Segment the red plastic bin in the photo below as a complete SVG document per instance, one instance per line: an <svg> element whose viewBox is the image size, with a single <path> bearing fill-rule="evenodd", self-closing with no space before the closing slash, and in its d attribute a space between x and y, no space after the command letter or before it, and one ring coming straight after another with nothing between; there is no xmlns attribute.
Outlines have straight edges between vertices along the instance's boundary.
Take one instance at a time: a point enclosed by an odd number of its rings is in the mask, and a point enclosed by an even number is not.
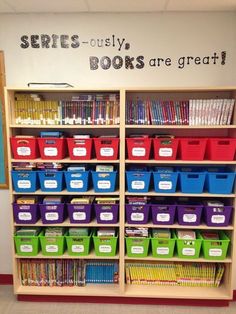
<svg viewBox="0 0 236 314"><path fill-rule="evenodd" d="M155 138L153 139L154 149L154 159L157 160L176 160L177 152L178 147L179 139L175 138Z"/></svg>
<svg viewBox="0 0 236 314"><path fill-rule="evenodd" d="M235 156L236 148L236 139L234 138L210 138L208 139L207 148L207 157L209 160L228 161L233 161Z"/></svg>
<svg viewBox="0 0 236 314"><path fill-rule="evenodd" d="M19 138L15 137L11 137L10 139L12 152L15 159L34 159L39 157L39 153L38 146L36 138L26 138L28 137L22 138L24 137Z"/></svg>
<svg viewBox="0 0 236 314"><path fill-rule="evenodd" d="M204 160L206 148L207 140L207 138L181 138L180 141L180 159L185 160Z"/></svg>
<svg viewBox="0 0 236 314"><path fill-rule="evenodd" d="M54 138L50 137L48 138L40 138L36 139L38 140L40 155L42 159L53 160L63 159L67 154L67 150L66 139L64 138Z"/></svg>
<svg viewBox="0 0 236 314"><path fill-rule="evenodd" d="M92 138L81 139L75 138L67 138L67 142L69 153L70 159L73 160L89 160L91 159L92 143Z"/></svg>
<svg viewBox="0 0 236 314"><path fill-rule="evenodd" d="M139 137L135 138L126 138L127 149L128 153L128 159L133 160L148 160L150 156L151 144L152 139L150 138L144 138Z"/></svg>
<svg viewBox="0 0 236 314"><path fill-rule="evenodd" d="M95 138L93 139L94 141L96 157L99 160L114 160L118 159L119 143L119 138L107 137L105 138Z"/></svg>

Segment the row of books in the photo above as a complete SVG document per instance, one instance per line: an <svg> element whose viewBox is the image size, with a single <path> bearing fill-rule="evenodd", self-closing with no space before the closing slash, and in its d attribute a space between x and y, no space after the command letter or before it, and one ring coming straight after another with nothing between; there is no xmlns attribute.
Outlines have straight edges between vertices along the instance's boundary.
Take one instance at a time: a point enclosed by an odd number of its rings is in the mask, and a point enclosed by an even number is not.
<svg viewBox="0 0 236 314"><path fill-rule="evenodd" d="M142 100L138 99L137 101L128 101L126 104L126 124L151 125L229 125L231 122L235 100L233 99L191 99L188 101L171 101L149 100Z"/></svg>
<svg viewBox="0 0 236 314"><path fill-rule="evenodd" d="M62 101L46 100L35 100L35 98L23 100L20 96L20 100L15 101L14 115L16 124L31 125L108 125L119 124L119 99L113 98L105 100L100 98L93 100L81 100L76 98L77 100Z"/></svg>
<svg viewBox="0 0 236 314"><path fill-rule="evenodd" d="M215 263L167 263L161 262L153 264L139 263L130 263L126 264L125 270L126 274L126 280L127 284L150 285L160 285L183 286L189 286L212 287L218 287L220 284L224 273L225 267L224 265Z"/></svg>
<svg viewBox="0 0 236 314"><path fill-rule="evenodd" d="M101 284L118 283L118 264L116 261L112 262L108 261L87 261L79 259L78 260L66 259L21 259L18 265L21 282L23 286L72 286L84 286L88 283L96 283Z"/></svg>

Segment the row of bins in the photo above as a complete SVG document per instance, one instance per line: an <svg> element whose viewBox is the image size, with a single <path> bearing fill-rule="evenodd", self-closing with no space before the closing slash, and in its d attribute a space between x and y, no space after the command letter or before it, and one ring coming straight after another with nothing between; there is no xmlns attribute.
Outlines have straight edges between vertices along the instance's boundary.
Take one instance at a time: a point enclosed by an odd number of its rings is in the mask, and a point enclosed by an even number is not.
<svg viewBox="0 0 236 314"><path fill-rule="evenodd" d="M69 155L71 160L90 160L92 157L92 152L95 151L96 158L99 160L114 160L118 159L119 145L119 138L108 137L94 138L45 138L11 137L11 147L14 159L34 159L40 157L46 160L57 160L62 159ZM92 149L94 145L95 150Z"/></svg>
<svg viewBox="0 0 236 314"><path fill-rule="evenodd" d="M204 168L196 167L179 167L169 170L167 166L166 169L155 167L154 171L147 169L143 171L137 169L134 171L126 171L127 188L128 192L142 193L148 192L153 187L155 192L160 193L175 193L178 189L183 193L202 193L205 191L214 194L229 194L233 191L236 173L225 167Z"/></svg>
<svg viewBox="0 0 236 314"><path fill-rule="evenodd" d="M11 205L13 206L14 220L17 224L34 224L41 218L43 224L57 224L61 223L68 217L71 224L90 223L94 216L98 224L114 224L118 222L119 218L119 204L73 204L69 203L53 204L45 204L41 203L37 204L18 204L15 202Z"/></svg>
<svg viewBox="0 0 236 314"><path fill-rule="evenodd" d="M214 227L219 227L228 226L231 222L233 206L221 204L222 205L207 205L207 203L196 202L189 200L186 202L171 202L170 200L165 203L163 202L159 204L152 204L138 205L128 204L125 206L126 212L126 222L129 224L148 224L150 217L153 225L172 225L177 222L179 225L192 226L197 226L204 222L207 226Z"/></svg>
<svg viewBox="0 0 236 314"><path fill-rule="evenodd" d="M235 173L229 169L225 168L213 168L203 169L183 168L178 171L164 171L160 170L154 171L126 171L126 180L128 192L143 193L148 192L152 187L152 182L151 178L153 177L153 183L154 191L158 193L175 193L178 188L183 193L202 193L206 191L213 194L230 194L233 190L235 179ZM66 187L67 191L72 192L87 192L91 185L89 179L90 175L90 171L73 172L61 171L12 171L13 188L17 192L34 192L40 187L43 192L60 192ZM116 189L117 175L117 171L107 172L101 172L91 171L92 175L92 182L94 191L99 193L108 192L114 192Z"/></svg>
<svg viewBox="0 0 236 314"><path fill-rule="evenodd" d="M174 202L169 201L165 203L140 205L126 204L125 209L126 222L129 224L148 224L150 217L154 225L172 225L176 222L181 225L197 226L204 222L207 226L214 227L212 226L219 227L227 226L231 223L232 211L233 207L230 205L220 205L216 203L209 206L209 205L202 203L189 200L186 202ZM56 224L61 223L69 216L70 223L90 223L95 216L97 223L106 224L113 224L118 222L119 218L119 204L72 204L68 203L56 204L17 204L16 201L13 205L14 221L18 224L34 224L41 218L43 224Z"/></svg>
<svg viewBox="0 0 236 314"><path fill-rule="evenodd" d="M43 192L60 192L66 187L67 191L72 192L86 192L91 187L91 182L93 187L95 192L101 193L108 192L114 192L116 188L117 176L117 171L105 172L89 171L23 171L14 171L13 169L12 174L13 187L16 192L34 192L40 187ZM92 183L90 179L90 175L92 175Z"/></svg>
<svg viewBox="0 0 236 314"><path fill-rule="evenodd" d="M136 138L127 138L126 143L128 155L128 159L133 160L149 160L151 155L156 160L174 160L178 159L185 160L215 160L230 161L234 160L236 148L236 138L176 138L162 137L158 138L142 137L138 137Z"/></svg>
<svg viewBox="0 0 236 314"><path fill-rule="evenodd" d="M222 231L219 231L219 240L209 240L203 239L200 231L195 232L197 235L195 240L183 239L178 239L174 230L171 233L171 238L154 238L150 237L146 238L138 237L126 237L126 253L128 257L135 258L142 258L147 257L150 253L153 257L162 258L172 258L176 254L178 258L189 259L196 259L202 256L208 260L224 260L227 256L230 240L230 239L226 233Z"/></svg>
<svg viewBox="0 0 236 314"><path fill-rule="evenodd" d="M15 243L16 253L21 256L37 256L40 252L45 256L59 256L63 255L67 251L68 256L84 256L89 255L93 247L96 256L101 256L108 257L115 256L117 251L118 235L111 237L105 237L97 236L96 230L91 229L89 235L85 236L70 236L67 231L61 236L45 236L45 230L42 230L39 235L33 236L27 236L15 235L14 238Z"/></svg>
<svg viewBox="0 0 236 314"><path fill-rule="evenodd" d="M133 160L148 160L153 153L154 160L175 160L178 158L182 160L219 160L230 161L234 160L236 148L236 138L157 138L141 137L139 138L127 138L126 142L128 159ZM98 160L117 160L119 153L119 138L89 138L85 139L67 138L23 138L11 137L11 146L14 159L34 159L40 157L46 160L57 160L62 159L69 155L71 160L90 160L92 157L93 150ZM153 142L153 151L152 149Z"/></svg>

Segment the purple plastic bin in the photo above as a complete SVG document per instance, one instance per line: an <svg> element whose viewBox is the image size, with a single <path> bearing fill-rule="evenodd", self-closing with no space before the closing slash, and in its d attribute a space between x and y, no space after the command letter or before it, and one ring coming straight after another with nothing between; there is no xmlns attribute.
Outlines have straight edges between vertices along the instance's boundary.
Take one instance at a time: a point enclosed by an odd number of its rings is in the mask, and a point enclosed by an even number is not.
<svg viewBox="0 0 236 314"><path fill-rule="evenodd" d="M65 204L63 203L59 204L39 204L42 222L44 224L55 224L62 223L65 219L66 215L65 210Z"/></svg>
<svg viewBox="0 0 236 314"><path fill-rule="evenodd" d="M231 206L224 206L222 212L218 212L218 208L222 209L222 207L214 206L205 206L204 209L203 214L204 212L204 218L207 226L219 226L219 227L223 226L227 226L230 224L232 211L233 207Z"/></svg>
<svg viewBox="0 0 236 314"><path fill-rule="evenodd" d="M90 223L91 219L91 213L92 205L90 204L67 204L67 210L69 215L70 223Z"/></svg>
<svg viewBox="0 0 236 314"><path fill-rule="evenodd" d="M132 224L145 224L148 222L149 216L149 212L150 204L140 205L125 204L126 212L126 219L127 223Z"/></svg>
<svg viewBox="0 0 236 314"><path fill-rule="evenodd" d="M201 217L202 213L203 205L199 203L200 204L194 203L190 203L188 204L177 204L177 212L178 224L181 225L188 225L195 226L200 225L201 221Z"/></svg>
<svg viewBox="0 0 236 314"><path fill-rule="evenodd" d="M34 224L38 221L39 217L40 217L39 212L38 204L21 204L13 203L13 209L14 219L15 223L20 224Z"/></svg>
<svg viewBox="0 0 236 314"><path fill-rule="evenodd" d="M153 224L164 225L170 225L174 224L175 218L176 204L152 204L151 207L152 220Z"/></svg>
<svg viewBox="0 0 236 314"><path fill-rule="evenodd" d="M107 204L102 204L104 205L98 204L94 204L95 211L96 215L97 223L110 224L117 223L118 221L119 204L113 204L115 205Z"/></svg>

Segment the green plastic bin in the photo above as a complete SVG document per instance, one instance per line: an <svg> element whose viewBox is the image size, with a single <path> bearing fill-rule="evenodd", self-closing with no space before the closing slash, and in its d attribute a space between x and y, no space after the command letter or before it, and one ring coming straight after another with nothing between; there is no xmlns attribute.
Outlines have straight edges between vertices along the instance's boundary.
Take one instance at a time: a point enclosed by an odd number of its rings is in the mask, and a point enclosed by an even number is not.
<svg viewBox="0 0 236 314"><path fill-rule="evenodd" d="M212 260L223 260L226 258L229 245L230 241L229 237L222 231L219 231L219 236L220 240L208 240L204 239L202 240L203 254L205 259Z"/></svg>
<svg viewBox="0 0 236 314"><path fill-rule="evenodd" d="M86 256L89 254L90 248L91 238L91 234L87 236L68 236L70 235L65 236L66 240L67 248L68 255L73 256Z"/></svg>
<svg viewBox="0 0 236 314"><path fill-rule="evenodd" d="M116 255L117 243L118 238L117 236L113 237L99 237L95 235L93 235L93 240L94 244L95 254L97 256L114 256Z"/></svg>
<svg viewBox="0 0 236 314"><path fill-rule="evenodd" d="M153 257L162 258L172 258L174 254L175 243L176 241L176 236L174 232L172 230L171 234L171 238L170 239L166 238L151 238L152 253Z"/></svg>
<svg viewBox="0 0 236 314"><path fill-rule="evenodd" d="M53 236L45 237L44 232L43 233L43 234L39 236L41 245L42 253L43 255L48 256L62 256L65 250L65 235L61 236Z"/></svg>
<svg viewBox="0 0 236 314"><path fill-rule="evenodd" d="M177 251L179 259L180 258L191 259L195 259L199 258L201 247L202 242L202 238L198 231L196 234L196 239L193 240L189 239L176 239L177 247Z"/></svg>
<svg viewBox="0 0 236 314"><path fill-rule="evenodd" d="M130 257L147 257L148 253L150 238L132 237L126 237L126 246L127 256Z"/></svg>
<svg viewBox="0 0 236 314"><path fill-rule="evenodd" d="M16 253L21 256L37 256L39 252L40 248L40 244L39 237L41 235L33 236L23 236L15 235L14 238L15 243Z"/></svg>

